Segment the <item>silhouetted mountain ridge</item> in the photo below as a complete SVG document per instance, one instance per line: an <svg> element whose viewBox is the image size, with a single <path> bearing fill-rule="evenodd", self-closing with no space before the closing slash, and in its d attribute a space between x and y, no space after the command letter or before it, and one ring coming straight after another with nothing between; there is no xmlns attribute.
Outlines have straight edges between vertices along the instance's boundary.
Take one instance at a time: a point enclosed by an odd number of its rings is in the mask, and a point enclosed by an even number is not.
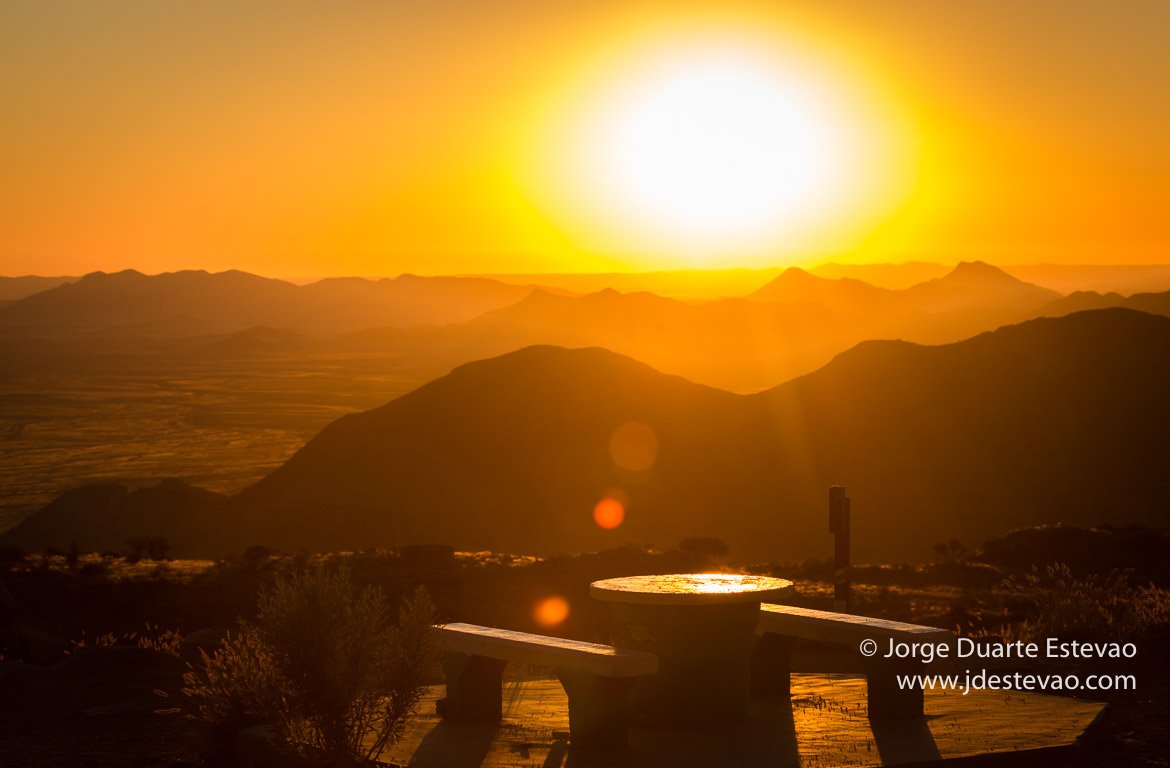
<svg viewBox="0 0 1170 768"><path fill-rule="evenodd" d="M1167 434L1170 421L1170 319L1124 309L1108 309L1020 323L952 344L931 347L896 341L867 341L839 355L819 370L754 395L736 395L689 382L601 348L532 347L466 365L377 409L340 418L299 450L288 462L220 508L213 505L178 521L168 535L181 552L214 555L260 543L288 549L346 549L440 541L460 548L545 553L588 550L634 541L673 547L684 536L717 536L741 557L758 559L826 557L831 545L825 529L825 486L844 483L854 500L854 546L858 559L923 559L935 542L956 538L971 544L1022 526L1060 522L1165 525L1170 518ZM613 458L615 430L632 422L647 426L656 441L655 461L644 471L618 467ZM61 498L21 525L61 538L85 521L80 504ZM625 501L626 519L616 531L597 528L591 515L596 502L612 495Z"/></svg>
<svg viewBox="0 0 1170 768"><path fill-rule="evenodd" d="M1165 432L1170 425L1170 320L1130 311L1108 310L1022 323L955 344L930 348L901 342L868 342L838 356L823 369L754 396L736 396L687 382L602 350L537 347L466 366L376 410L345 417L327 428L281 468L234 499L231 521L208 534L218 545L266 542L287 546L348 546L442 540L460 547L546 552L588 549L629 540L672 544L687 535L716 535L751 557L807 557L825 553L824 487L844 483L855 498L855 546L862 557L926 557L932 543L956 537L974 542L1022 525L1050 522L1163 522L1168 518ZM631 420L648 425L658 437L658 458L650 470L632 473L613 466L607 445L613 430ZM598 530L590 520L593 505L614 487L629 497L627 520L617 532Z"/></svg>
<svg viewBox="0 0 1170 768"><path fill-rule="evenodd" d="M72 489L60 495L46 506L11 529L0 534L0 543L34 551L53 546L62 549L75 544L83 551L125 551L128 540L145 536L160 536L172 541L179 537L178 530L200 524L204 517L223 510L229 499L224 495L193 487L181 480L169 479L152 486L130 490L121 484L101 483Z"/></svg>

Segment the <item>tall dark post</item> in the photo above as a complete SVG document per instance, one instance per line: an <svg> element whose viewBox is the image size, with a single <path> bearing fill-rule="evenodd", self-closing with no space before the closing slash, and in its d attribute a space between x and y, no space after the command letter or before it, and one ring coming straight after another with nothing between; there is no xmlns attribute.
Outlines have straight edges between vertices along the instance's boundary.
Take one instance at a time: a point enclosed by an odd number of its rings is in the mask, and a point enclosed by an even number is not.
<svg viewBox="0 0 1170 768"><path fill-rule="evenodd" d="M834 610L841 613L849 613L850 609L850 499L846 495L846 489L842 486L831 486L829 490L829 531L835 535L834 558Z"/></svg>

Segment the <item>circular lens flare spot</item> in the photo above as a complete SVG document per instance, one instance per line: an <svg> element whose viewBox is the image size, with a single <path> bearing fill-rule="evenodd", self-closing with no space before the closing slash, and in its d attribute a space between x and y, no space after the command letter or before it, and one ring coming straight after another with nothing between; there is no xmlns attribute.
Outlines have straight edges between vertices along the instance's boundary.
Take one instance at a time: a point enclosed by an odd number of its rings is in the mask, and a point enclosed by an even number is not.
<svg viewBox="0 0 1170 768"><path fill-rule="evenodd" d="M615 465L622 469L635 472L646 470L655 463L658 447L658 439L653 429L641 422L631 421L620 426L612 433L609 445L610 454Z"/></svg>
<svg viewBox="0 0 1170 768"><path fill-rule="evenodd" d="M594 508L593 515L596 524L603 529L614 529L620 526L624 519L625 511L624 504L616 499L607 497L598 502Z"/></svg>
<svg viewBox="0 0 1170 768"><path fill-rule="evenodd" d="M564 598L557 596L550 596L540 601L537 605L534 612L535 620L541 625L547 627L555 626L561 623L568 617L570 610L569 604Z"/></svg>

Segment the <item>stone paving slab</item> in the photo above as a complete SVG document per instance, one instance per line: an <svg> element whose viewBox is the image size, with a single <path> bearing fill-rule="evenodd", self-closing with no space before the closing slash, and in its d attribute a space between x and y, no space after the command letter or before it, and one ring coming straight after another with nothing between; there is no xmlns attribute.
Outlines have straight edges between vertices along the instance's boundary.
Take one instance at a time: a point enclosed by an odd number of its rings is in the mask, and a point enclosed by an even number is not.
<svg viewBox="0 0 1170 768"><path fill-rule="evenodd" d="M381 759L418 768L520 767L553 768L764 768L893 766L943 762L1000 753L1070 748L1104 711L1105 704L1039 694L991 692L926 692L924 719L874 726L866 717L864 677L851 675L792 674L792 700L755 698L749 722L707 729L631 727L629 747L622 750L575 751L568 746L567 702L556 680L528 680L505 685L504 720L497 724L444 723L435 713L435 701L443 696L443 685L430 688L403 741L386 751Z"/></svg>

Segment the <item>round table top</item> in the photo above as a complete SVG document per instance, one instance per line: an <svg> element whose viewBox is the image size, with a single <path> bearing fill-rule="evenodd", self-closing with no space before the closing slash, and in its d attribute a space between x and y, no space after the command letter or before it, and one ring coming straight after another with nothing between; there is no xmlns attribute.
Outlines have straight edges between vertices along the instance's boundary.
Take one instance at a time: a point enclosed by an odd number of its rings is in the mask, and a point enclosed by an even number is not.
<svg viewBox="0 0 1170 768"><path fill-rule="evenodd" d="M697 574L669 574L622 577L593 582L590 586L590 595L598 600L647 605L700 605L768 602L789 596L793 590L792 582L784 579L754 575L701 573Z"/></svg>

